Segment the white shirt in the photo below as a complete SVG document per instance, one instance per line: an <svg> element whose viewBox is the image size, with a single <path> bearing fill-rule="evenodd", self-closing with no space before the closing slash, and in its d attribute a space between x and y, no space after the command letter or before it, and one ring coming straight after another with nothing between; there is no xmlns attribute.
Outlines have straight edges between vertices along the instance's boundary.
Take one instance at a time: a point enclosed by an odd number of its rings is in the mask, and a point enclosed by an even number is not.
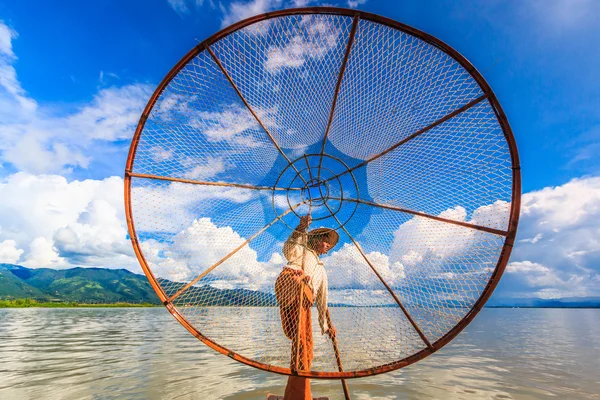
<svg viewBox="0 0 600 400"><path fill-rule="evenodd" d="M283 253L288 261L287 267L293 269L302 271L310 277L310 285L316 295L316 304L318 311L318 318L322 334L326 333L329 328L328 322L326 317L327 309L328 287L328 281L324 266L320 260L317 253L306 246L306 234L299 235L295 239L293 233L285 243L283 247Z"/></svg>

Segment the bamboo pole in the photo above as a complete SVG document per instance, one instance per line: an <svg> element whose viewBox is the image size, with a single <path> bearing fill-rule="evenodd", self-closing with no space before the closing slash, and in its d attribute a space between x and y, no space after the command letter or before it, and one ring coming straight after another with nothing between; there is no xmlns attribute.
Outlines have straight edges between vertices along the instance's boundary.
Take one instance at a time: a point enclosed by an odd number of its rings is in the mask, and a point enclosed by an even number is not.
<svg viewBox="0 0 600 400"><path fill-rule="evenodd" d="M340 354L338 344L337 337L331 337L332 343L336 360L338 367L339 372L343 372L343 368ZM350 396L348 387L345 379L341 379L342 387L343 387L344 395L346 400L350 400ZM328 324L331 328L332 325L329 309L327 309L326 316Z"/></svg>

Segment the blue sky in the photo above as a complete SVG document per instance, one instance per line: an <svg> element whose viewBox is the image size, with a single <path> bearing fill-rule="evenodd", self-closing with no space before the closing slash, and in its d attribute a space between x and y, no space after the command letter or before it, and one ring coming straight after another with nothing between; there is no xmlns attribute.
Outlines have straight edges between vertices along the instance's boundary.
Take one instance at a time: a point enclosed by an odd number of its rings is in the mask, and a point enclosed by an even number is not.
<svg viewBox="0 0 600 400"><path fill-rule="evenodd" d="M152 91L172 66L195 44L227 25L250 15L293 5L294 1L262 0L232 2L181 0L116 2L107 0L100 3L65 1L58 7L46 1L0 2L0 171L2 203L0 214L0 261L15 262L32 267L86 265L124 266L136 269L122 220L121 180L129 143L139 115ZM600 3L593 0L467 1L371 1L329 2L339 6L351 6L386 16L430 33L456 49L474 64L493 88L509 119L519 147L523 180L524 206L517 246L498 293L516 297L600 296L600 243L600 157L600 55L595 46L600 40ZM295 1L315 6L320 2Z"/></svg>
<svg viewBox="0 0 600 400"><path fill-rule="evenodd" d="M571 7L558 1L502 2L394 2L372 1L361 5L361 9L385 15L423 30L445 41L464 55L480 70L491 85L505 109L517 138L522 160L524 192L565 183L573 178L600 172L598 159L591 156L598 147L600 117L596 111L600 102L600 82L597 71L600 67L600 56L592 47L600 38L595 2L575 1ZM207 1L198 7L193 1L184 2L187 11L177 13L167 2L105 2L93 6L76 1L63 3L60 8L42 1L6 2L0 5L1 18L19 34L12 47L19 60L14 64L23 89L41 105L58 108L58 112L89 103L101 88L140 83L156 85L175 62L195 44L221 28L223 19L229 17L227 4ZM91 168L76 174L77 178L101 178L107 172ZM121 174L120 168L116 166L110 173Z"/></svg>

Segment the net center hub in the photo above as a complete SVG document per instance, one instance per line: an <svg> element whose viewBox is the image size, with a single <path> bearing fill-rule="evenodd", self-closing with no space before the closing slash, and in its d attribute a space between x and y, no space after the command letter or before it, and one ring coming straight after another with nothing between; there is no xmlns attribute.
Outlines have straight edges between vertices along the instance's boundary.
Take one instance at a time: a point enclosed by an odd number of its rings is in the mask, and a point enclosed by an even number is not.
<svg viewBox="0 0 600 400"><path fill-rule="evenodd" d="M293 231L298 224L298 220L305 215L311 215L314 226L329 226L336 229L346 224L353 217L358 205L358 201L350 202L343 200L349 198L360 199L357 183L351 170L341 159L326 153L316 153L314 154L305 154L292 161L282 170L274 184L271 199L273 209L276 214L281 213L281 209L287 206L288 212L291 211L296 217L288 221L280 220ZM285 200L284 204L281 200Z"/></svg>
<svg viewBox="0 0 600 400"><path fill-rule="evenodd" d="M327 199L329 195L329 183L323 180L313 179L305 184L301 191L302 200L308 204L315 205L320 205L324 204Z"/></svg>

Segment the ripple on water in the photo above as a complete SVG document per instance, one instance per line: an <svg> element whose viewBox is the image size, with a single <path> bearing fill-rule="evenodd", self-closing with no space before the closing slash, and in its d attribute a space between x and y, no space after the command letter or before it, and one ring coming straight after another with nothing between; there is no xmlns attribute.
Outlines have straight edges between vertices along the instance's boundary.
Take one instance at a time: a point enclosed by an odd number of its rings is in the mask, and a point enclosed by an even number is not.
<svg viewBox="0 0 600 400"><path fill-rule="evenodd" d="M162 308L137 309L94 308L86 309L0 309L0 399L48 399L264 399L267 392L282 393L287 377L267 373L239 364L209 349L192 336ZM373 377L348 381L353 399L599 399L600 346L600 310L485 309L473 323L449 345L432 356L405 369ZM313 393L342 399L339 381L313 381ZM253 321L245 320L236 326L246 326ZM245 313L230 313L243 318Z"/></svg>

